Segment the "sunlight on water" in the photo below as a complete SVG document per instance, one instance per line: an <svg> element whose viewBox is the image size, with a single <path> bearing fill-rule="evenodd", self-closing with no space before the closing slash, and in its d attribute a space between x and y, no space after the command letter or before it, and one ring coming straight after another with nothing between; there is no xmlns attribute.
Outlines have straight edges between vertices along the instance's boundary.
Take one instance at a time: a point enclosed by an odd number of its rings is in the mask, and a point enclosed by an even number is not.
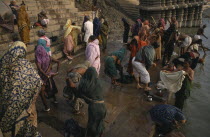
<svg viewBox="0 0 210 137"><path fill-rule="evenodd" d="M184 134L185 132L186 137L210 137L210 132L209 128L210 124L209 125L210 117L209 113L210 111L210 55L209 57L210 52L207 52L208 57L207 55L206 61L204 66L198 66L195 71L195 79L193 83L193 88L191 92L191 97L187 100L185 105L184 112L187 116L188 122L184 128L183 129ZM210 24L209 19L203 19L203 24L207 24L208 27L206 28L205 33L208 38L209 36L209 39L202 38L204 42L203 42L206 47L210 47L209 45L210 41ZM192 32L191 32L189 33L196 34Z"/></svg>

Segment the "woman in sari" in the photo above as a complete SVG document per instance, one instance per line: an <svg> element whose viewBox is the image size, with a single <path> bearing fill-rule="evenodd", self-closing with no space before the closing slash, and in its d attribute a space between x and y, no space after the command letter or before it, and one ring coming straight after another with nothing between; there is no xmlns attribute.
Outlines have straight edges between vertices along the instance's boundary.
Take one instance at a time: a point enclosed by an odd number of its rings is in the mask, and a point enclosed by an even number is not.
<svg viewBox="0 0 210 137"><path fill-rule="evenodd" d="M102 22L101 29L101 35L102 41L103 51L105 51L107 47L107 45L108 33L109 29L108 22L106 21L105 20L103 24Z"/></svg>
<svg viewBox="0 0 210 137"><path fill-rule="evenodd" d="M99 18L95 17L93 21L93 32L94 36L98 38L100 33L101 25Z"/></svg>
<svg viewBox="0 0 210 137"><path fill-rule="evenodd" d="M18 26L21 39L21 41L25 43L26 44L28 44L30 41L30 21L28 15L26 11L25 5L26 4L22 3L18 13Z"/></svg>
<svg viewBox="0 0 210 137"><path fill-rule="evenodd" d="M124 18L122 18L122 20L124 28L123 41L123 43L127 43L128 41L129 33L130 29L130 25L128 21Z"/></svg>
<svg viewBox="0 0 210 137"><path fill-rule="evenodd" d="M164 31L162 26L159 26L159 28L156 28L152 34L153 35L158 37L157 42L159 46L159 47L155 49L156 55L155 56L155 60L161 60L162 58L162 53L161 55L162 47L162 38Z"/></svg>
<svg viewBox="0 0 210 137"><path fill-rule="evenodd" d="M104 121L106 114L106 108L104 102L103 92L101 84L98 78L98 75L95 69L96 68L91 67L89 68L88 68L81 80L78 88L80 96L84 99L89 106L88 107L88 122L85 136L90 137L101 137L105 127L104 126Z"/></svg>
<svg viewBox="0 0 210 137"><path fill-rule="evenodd" d="M73 27L72 23L70 19L68 19L66 24L65 25L63 29L65 30L64 37L64 47L63 51L66 56L69 60L72 60L73 58L72 53L73 55L75 44L74 39L72 35L72 31L75 29L80 29L80 27L74 26Z"/></svg>
<svg viewBox="0 0 210 137"><path fill-rule="evenodd" d="M26 46L23 42L17 41L12 44L12 46L7 52L0 60L0 130L2 131L3 137L42 137L37 131L37 117L35 103L38 95L41 88L42 82L39 76L33 66L29 61L25 59L26 53Z"/></svg>
<svg viewBox="0 0 210 137"><path fill-rule="evenodd" d="M105 74L109 76L111 79L111 83L114 85L119 86L120 84L116 82L117 76L118 78L118 74L117 69L120 73L121 78L123 74L122 75L123 71L123 66L122 68L121 63L123 59L126 55L127 51L126 53L126 48L121 48L121 49L112 53L108 56L106 57L105 62L105 71L104 69Z"/></svg>
<svg viewBox="0 0 210 137"><path fill-rule="evenodd" d="M35 53L35 62L37 66L38 70L38 72L44 84L43 85L41 91L41 98L43 103L45 107L44 111L50 111L50 109L47 104L46 98L50 99L51 98L55 99L54 100L54 103L57 103L55 95L58 91L53 78L55 76L58 74L59 67L60 65L59 61L54 59L49 56L43 46L37 46ZM56 73L52 72L52 64L53 62L57 63L57 71Z"/></svg>
<svg viewBox="0 0 210 137"><path fill-rule="evenodd" d="M39 45L43 46L49 56L52 56L51 50L50 46L51 48L51 40L45 35L45 31L42 29L38 31L38 35L39 39L37 45L38 46Z"/></svg>

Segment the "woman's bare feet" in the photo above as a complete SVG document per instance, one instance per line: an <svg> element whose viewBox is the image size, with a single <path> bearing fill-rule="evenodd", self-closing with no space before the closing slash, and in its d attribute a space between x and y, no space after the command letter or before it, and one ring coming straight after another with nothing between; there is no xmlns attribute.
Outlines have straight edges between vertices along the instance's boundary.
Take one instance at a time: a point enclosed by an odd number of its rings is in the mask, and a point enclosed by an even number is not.
<svg viewBox="0 0 210 137"><path fill-rule="evenodd" d="M143 87L139 84L137 84L137 89L142 89Z"/></svg>
<svg viewBox="0 0 210 137"><path fill-rule="evenodd" d="M153 90L149 87L145 87L144 91L145 90L146 91L150 91Z"/></svg>
<svg viewBox="0 0 210 137"><path fill-rule="evenodd" d="M117 81L112 81L112 85L117 86L121 86L121 83L115 82Z"/></svg>

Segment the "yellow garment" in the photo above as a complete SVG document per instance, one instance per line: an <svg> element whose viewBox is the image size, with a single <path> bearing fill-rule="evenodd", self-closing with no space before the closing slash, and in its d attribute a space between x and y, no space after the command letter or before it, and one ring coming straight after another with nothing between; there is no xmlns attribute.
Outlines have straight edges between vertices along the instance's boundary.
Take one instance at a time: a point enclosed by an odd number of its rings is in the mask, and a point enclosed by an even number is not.
<svg viewBox="0 0 210 137"><path fill-rule="evenodd" d="M76 47L78 43L78 37L81 32L81 30L74 28L73 28L70 34L72 36L74 43L75 48Z"/></svg>
<svg viewBox="0 0 210 137"><path fill-rule="evenodd" d="M30 23L28 15L25 8L25 5L22 5L20 8L19 12L18 13L18 25L20 36L22 41L27 44L28 43L30 42Z"/></svg>
<svg viewBox="0 0 210 137"><path fill-rule="evenodd" d="M153 33L152 34L152 35L157 36L158 36L157 42L159 45L159 47L155 49L156 54L155 57L156 60L161 60L162 56L161 52L162 48L162 41L161 43L162 40L160 32L161 31L158 27L157 29L155 29Z"/></svg>
<svg viewBox="0 0 210 137"><path fill-rule="evenodd" d="M80 27L71 25L72 23L72 22L69 18L63 28L65 31L64 35L64 39L71 33L73 28L82 29Z"/></svg>

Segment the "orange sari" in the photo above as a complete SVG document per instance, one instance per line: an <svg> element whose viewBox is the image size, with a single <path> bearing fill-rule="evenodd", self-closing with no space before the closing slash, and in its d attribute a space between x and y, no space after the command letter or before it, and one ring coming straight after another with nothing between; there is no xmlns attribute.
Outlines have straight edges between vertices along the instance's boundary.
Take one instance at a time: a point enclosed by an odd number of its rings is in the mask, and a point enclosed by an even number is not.
<svg viewBox="0 0 210 137"><path fill-rule="evenodd" d="M141 49L143 47L148 45L148 42L147 41L139 40L138 44L138 48Z"/></svg>

